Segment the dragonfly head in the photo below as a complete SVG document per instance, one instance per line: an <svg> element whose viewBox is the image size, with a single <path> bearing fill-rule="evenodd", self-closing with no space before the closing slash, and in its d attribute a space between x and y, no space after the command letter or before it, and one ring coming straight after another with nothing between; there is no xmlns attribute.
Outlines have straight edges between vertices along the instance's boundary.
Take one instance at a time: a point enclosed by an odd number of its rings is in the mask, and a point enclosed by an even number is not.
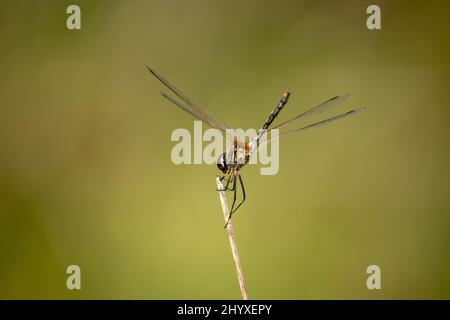
<svg viewBox="0 0 450 320"><path fill-rule="evenodd" d="M217 165L218 169L224 173L225 174L228 170L228 166L226 162L226 153L222 153L218 158L217 161Z"/></svg>

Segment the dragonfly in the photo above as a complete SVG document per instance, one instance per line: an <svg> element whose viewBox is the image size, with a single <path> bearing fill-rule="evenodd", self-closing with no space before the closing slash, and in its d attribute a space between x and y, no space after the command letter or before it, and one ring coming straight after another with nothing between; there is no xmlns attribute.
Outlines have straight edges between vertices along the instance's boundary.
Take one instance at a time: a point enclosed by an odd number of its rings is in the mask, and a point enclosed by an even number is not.
<svg viewBox="0 0 450 320"><path fill-rule="evenodd" d="M358 107L307 125L298 126L292 129L285 129L291 125L296 124L309 117L326 111L348 100L350 93L339 96L335 96L305 111L294 117L274 126L271 126L289 100L290 92L285 92L278 101L266 120L258 131L255 137L251 140L247 142L240 141L236 136L231 137L233 141L228 150L220 155L217 160L217 167L222 173L219 177L220 182L225 181L223 189L217 189L217 191L229 191L233 192L233 200L231 209L225 225L226 228L232 216L241 206L246 200L246 193L241 173L241 169L249 162L250 158L257 146L259 146L263 136L270 133L274 129L280 129L279 133L276 137L281 137L293 134L308 129L325 125L337 120L345 118L363 111L365 107ZM146 66L150 73L175 95L175 97L163 92L160 92L163 97L171 103L212 128L220 130L224 135L228 135L230 127L226 124L218 119L195 101L191 99L178 89L161 75L147 65ZM238 184L240 185L242 192L242 200L236 205Z"/></svg>

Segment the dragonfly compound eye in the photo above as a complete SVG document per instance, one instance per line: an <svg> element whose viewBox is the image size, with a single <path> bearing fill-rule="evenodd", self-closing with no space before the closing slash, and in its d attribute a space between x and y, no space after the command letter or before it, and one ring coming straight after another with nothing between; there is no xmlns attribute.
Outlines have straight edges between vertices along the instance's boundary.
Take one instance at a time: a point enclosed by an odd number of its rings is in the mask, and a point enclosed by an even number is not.
<svg viewBox="0 0 450 320"><path fill-rule="evenodd" d="M222 153L218 158L217 163L217 167L224 173L226 173L228 169L226 162L226 153Z"/></svg>

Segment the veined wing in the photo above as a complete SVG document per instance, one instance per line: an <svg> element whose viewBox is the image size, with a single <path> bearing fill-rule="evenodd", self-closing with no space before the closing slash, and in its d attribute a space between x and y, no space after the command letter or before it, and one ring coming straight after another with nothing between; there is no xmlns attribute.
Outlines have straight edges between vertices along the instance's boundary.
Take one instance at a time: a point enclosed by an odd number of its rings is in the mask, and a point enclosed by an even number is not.
<svg viewBox="0 0 450 320"><path fill-rule="evenodd" d="M310 116L324 112L338 105L339 104L344 102L349 98L350 94L348 93L341 96L336 96L310 109L297 116L279 124L272 128L273 129L279 129L286 126L287 125L297 122Z"/></svg>
<svg viewBox="0 0 450 320"><path fill-rule="evenodd" d="M334 121L345 118L365 110L365 108L363 107L359 107L343 113L337 115L317 122L298 128L287 131L280 133L280 136L284 136L297 132L311 128L312 128L320 126L325 125Z"/></svg>
<svg viewBox="0 0 450 320"><path fill-rule="evenodd" d="M259 144L259 140L262 135L269 132L273 129L279 129L286 126L300 121L310 116L324 112L332 108L345 101L349 98L350 94L348 93L341 96L336 96L304 112L299 115L281 123L267 130L261 131L251 142L250 146L252 151ZM325 124L352 114L352 112L346 113L326 119L310 125L280 133L279 137L285 135L309 128ZM270 139L263 144L269 143L274 138L268 138Z"/></svg>
<svg viewBox="0 0 450 320"><path fill-rule="evenodd" d="M203 108L197 103L193 101L163 77L154 70L147 66L146 66L152 75L153 75L161 82L178 97L181 101L175 99L164 93L161 93L163 97L170 101L172 103L190 114L199 120L204 122L211 127L221 130L225 134L228 127L226 124L218 120L210 113Z"/></svg>
<svg viewBox="0 0 450 320"><path fill-rule="evenodd" d="M359 107L337 115L305 126L289 130L284 132L280 132L278 136L270 136L269 138L262 142L262 145L265 145L269 143L275 139L290 135L291 134L308 129L317 127L328 124L337 120L349 117L358 113L365 110L367 108L363 107Z"/></svg>

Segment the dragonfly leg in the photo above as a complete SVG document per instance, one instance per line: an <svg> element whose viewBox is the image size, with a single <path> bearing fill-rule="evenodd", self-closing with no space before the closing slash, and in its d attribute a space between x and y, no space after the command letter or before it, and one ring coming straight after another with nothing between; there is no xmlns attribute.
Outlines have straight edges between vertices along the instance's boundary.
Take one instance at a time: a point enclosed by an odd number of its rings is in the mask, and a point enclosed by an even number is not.
<svg viewBox="0 0 450 320"><path fill-rule="evenodd" d="M246 199L246 195L244 186L242 178L238 173L239 183L240 183L243 195L243 199L242 200L237 206L234 210L235 211L232 211L230 215L237 211L240 206L244 203Z"/></svg>
<svg viewBox="0 0 450 320"><path fill-rule="evenodd" d="M238 173L239 182L241 186L243 197L242 201L238 204L236 208L235 207L233 211L233 209L236 199L236 194L234 199L232 209L230 213L229 217L225 226L225 227L227 226L229 221L231 218L232 214L236 212L241 205L246 201L246 194L245 189L242 178ZM234 192L236 193L236 191ZM237 187L236 188L237 190Z"/></svg>
<svg viewBox="0 0 450 320"><path fill-rule="evenodd" d="M230 178L224 179L228 175L224 175L219 178L220 182L221 181L225 179L225 180L226 180L226 184L224 188L222 189L220 189L216 188L216 191L226 191L231 190L233 189L228 189L228 188L230 184L231 179L232 181L232 177Z"/></svg>
<svg viewBox="0 0 450 320"><path fill-rule="evenodd" d="M233 191L234 189L233 184L230 184L230 188L226 189L229 191ZM231 175L230 178L230 182L233 182L235 178L234 175Z"/></svg>
<svg viewBox="0 0 450 320"><path fill-rule="evenodd" d="M237 188L236 178L234 177L233 181L233 185L232 190L234 191L233 200L232 206L226 223L224 227L225 228L226 228L231 218L232 214L235 211L233 210L236 202Z"/></svg>

